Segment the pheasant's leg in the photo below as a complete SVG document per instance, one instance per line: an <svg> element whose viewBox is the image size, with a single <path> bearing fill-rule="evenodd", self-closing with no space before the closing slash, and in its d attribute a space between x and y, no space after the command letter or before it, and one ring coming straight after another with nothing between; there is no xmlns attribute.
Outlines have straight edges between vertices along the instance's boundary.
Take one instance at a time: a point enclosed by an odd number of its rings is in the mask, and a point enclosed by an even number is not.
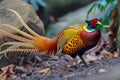
<svg viewBox="0 0 120 80"><path fill-rule="evenodd" d="M40 37L38 34L28 27L28 25L27 25L19 14L20 13L18 13L14 10L10 9L6 9L16 14L18 18L20 21L29 32L33 35L37 37Z"/></svg>
<svg viewBox="0 0 120 80"><path fill-rule="evenodd" d="M88 66L88 65L84 59L83 56L79 55L79 56L81 59L83 63L87 68Z"/></svg>
<svg viewBox="0 0 120 80"><path fill-rule="evenodd" d="M27 38L31 39L35 38L29 34L25 33L24 31L20 30L14 26L12 26L8 24L1 24L6 27L14 30Z"/></svg>
<svg viewBox="0 0 120 80"><path fill-rule="evenodd" d="M77 58L75 58L77 57L73 58L74 64L75 65L79 66L79 63Z"/></svg>
<svg viewBox="0 0 120 80"><path fill-rule="evenodd" d="M77 57L77 56L73 58L74 63L73 63L72 67L76 68L77 69L81 69L82 67L81 68Z"/></svg>

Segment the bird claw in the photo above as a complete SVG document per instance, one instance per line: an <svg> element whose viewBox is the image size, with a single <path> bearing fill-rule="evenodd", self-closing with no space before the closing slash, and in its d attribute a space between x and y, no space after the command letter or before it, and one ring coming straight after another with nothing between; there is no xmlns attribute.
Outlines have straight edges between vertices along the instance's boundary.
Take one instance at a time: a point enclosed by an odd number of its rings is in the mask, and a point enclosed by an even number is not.
<svg viewBox="0 0 120 80"><path fill-rule="evenodd" d="M75 64L75 63L70 67L78 70L81 70L82 68L82 70L88 67L88 65L86 66L83 64Z"/></svg>

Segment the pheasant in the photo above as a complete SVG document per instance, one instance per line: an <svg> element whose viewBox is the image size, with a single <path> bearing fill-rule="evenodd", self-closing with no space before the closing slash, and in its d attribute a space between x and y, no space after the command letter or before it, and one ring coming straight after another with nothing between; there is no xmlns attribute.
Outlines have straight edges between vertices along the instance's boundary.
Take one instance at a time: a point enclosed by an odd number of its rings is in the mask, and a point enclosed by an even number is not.
<svg viewBox="0 0 120 80"><path fill-rule="evenodd" d="M9 9L8 10L16 14L18 18L23 25L30 33L30 34L27 33L11 25L7 24L1 24L7 28L9 28L15 30L23 36L19 36L12 33L6 31L2 29L0 29L0 33L2 33L2 34L17 40L20 42L9 42L3 43L0 47L6 46L7 45L11 45L11 46L4 50L0 51L0 54L10 52L30 52L34 53L39 52L39 53L44 52L47 54L45 55L53 55L51 54L58 55L65 54L70 55L73 59L78 55L86 66L87 66L86 62L83 57L82 57L85 51L92 48L92 47L96 46L101 36L101 29L99 25L101 25L100 21L98 19L86 20L86 23L88 24L75 24L67 27L60 32L52 39L42 36L39 35L28 27L26 23L24 22L22 18L15 10Z"/></svg>
<svg viewBox="0 0 120 80"><path fill-rule="evenodd" d="M82 61L85 65L86 67L87 65L83 57L82 56L85 52L86 51L92 48L97 45L97 44L101 37L101 33L99 29L101 29L100 27L98 30L98 24L101 24L98 19L93 19L89 21L85 21L88 23L86 24L76 24L71 26L71 28L70 28L65 31L64 32L63 37L64 35L63 39L59 39L62 41L65 41L63 44L59 42L57 42L61 44L59 45L64 45L61 47L63 47L62 51L64 54L68 54L69 55L73 58L74 58L78 55L81 59ZM67 39L68 35L71 35L71 37ZM78 28L76 31L75 28ZM72 28L73 26L73 30Z"/></svg>

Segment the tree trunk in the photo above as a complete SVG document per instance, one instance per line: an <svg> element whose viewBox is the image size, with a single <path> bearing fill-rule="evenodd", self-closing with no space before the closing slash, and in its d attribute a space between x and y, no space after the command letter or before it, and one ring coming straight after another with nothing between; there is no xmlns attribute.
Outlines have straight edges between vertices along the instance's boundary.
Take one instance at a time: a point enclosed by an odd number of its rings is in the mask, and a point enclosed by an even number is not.
<svg viewBox="0 0 120 80"><path fill-rule="evenodd" d="M118 14L117 21L116 21L118 29L117 27L118 30L117 33L117 47L120 52L120 19L119 21L120 17L120 0L118 0L118 7L117 11L118 9Z"/></svg>

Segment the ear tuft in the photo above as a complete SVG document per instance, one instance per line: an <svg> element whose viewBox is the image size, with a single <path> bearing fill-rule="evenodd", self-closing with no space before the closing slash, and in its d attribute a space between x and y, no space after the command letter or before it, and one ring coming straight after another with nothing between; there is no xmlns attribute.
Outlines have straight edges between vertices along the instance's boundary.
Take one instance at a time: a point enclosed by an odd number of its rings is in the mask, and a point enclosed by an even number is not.
<svg viewBox="0 0 120 80"><path fill-rule="evenodd" d="M89 21L87 20L84 21L87 23L89 23Z"/></svg>

